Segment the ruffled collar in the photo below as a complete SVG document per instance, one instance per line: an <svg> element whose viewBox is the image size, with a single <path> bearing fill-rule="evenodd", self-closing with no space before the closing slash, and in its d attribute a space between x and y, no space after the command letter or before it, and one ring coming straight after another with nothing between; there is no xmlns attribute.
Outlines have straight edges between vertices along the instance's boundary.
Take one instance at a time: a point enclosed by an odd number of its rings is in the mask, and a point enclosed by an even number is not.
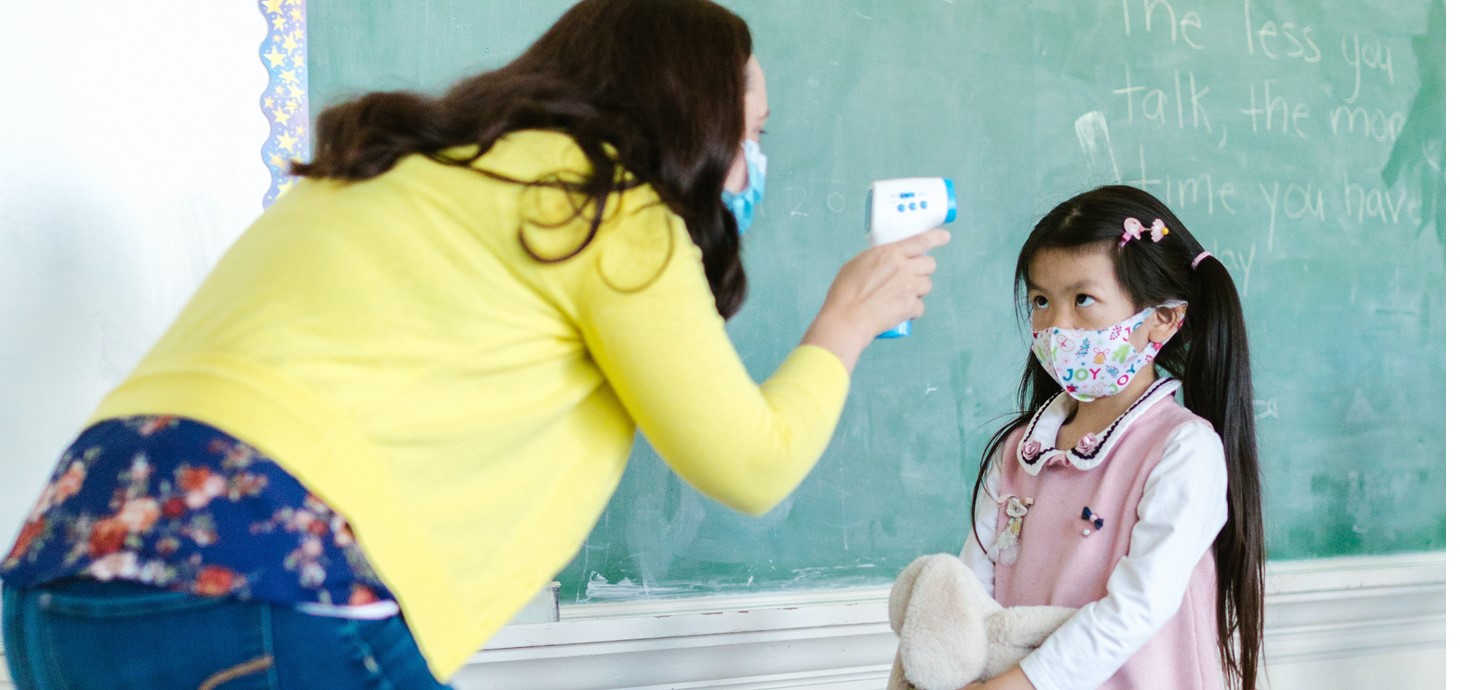
<svg viewBox="0 0 1460 690"><path fill-rule="evenodd" d="M1067 465L1083 471L1098 467L1118 440L1140 415L1157 403L1176 392L1182 384L1179 380L1167 377L1157 380L1120 416L1101 432L1088 434L1081 438L1076 447L1067 451L1056 448L1058 431L1079 403L1063 391L1045 402L1030 421L1018 445L1020 464L1029 475L1036 476L1047 465Z"/></svg>

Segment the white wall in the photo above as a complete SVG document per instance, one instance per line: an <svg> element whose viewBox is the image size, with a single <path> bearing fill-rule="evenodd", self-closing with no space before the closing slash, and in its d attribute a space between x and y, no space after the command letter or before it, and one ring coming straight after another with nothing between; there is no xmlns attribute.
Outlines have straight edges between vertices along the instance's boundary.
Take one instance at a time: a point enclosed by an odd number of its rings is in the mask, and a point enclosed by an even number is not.
<svg viewBox="0 0 1460 690"><path fill-rule="evenodd" d="M0 48L0 250L0 538L6 550L54 462L103 394L121 379L166 326L218 255L259 212L270 179L259 152L270 132L258 101L269 80L257 54L267 29L256 2L175 0L121 3L90 0L5 3L6 36Z"/></svg>

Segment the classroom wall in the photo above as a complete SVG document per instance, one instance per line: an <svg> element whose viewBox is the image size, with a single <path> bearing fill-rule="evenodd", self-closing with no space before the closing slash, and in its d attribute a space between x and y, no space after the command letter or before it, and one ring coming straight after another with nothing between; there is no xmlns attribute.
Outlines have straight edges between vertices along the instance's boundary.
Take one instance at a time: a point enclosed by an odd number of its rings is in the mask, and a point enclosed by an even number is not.
<svg viewBox="0 0 1460 690"><path fill-rule="evenodd" d="M255 2L196 3L179 0L124 4L58 0L6 6L11 31L0 47L1 130L7 134L0 160L0 475L0 536L7 546L53 461L106 390L122 377L168 322L217 256L260 210L271 181L259 150L271 132L259 106L268 79L258 54L266 26ZM1436 598L1444 592L1443 572L1430 555L1420 569L1407 561L1385 564L1387 578L1376 578L1366 560L1338 583L1321 590L1320 605L1280 623L1295 661L1274 669L1272 688L1371 686L1384 679L1403 687L1439 687L1443 664ZM887 633L875 598L856 604L870 616L855 623L877 635L873 656L846 664L857 676L834 687L875 687L885 661ZM765 627L743 633L768 649L788 639L821 639L848 623L818 618L809 634L769 613ZM718 683L718 687L833 687L833 674L818 670L824 685L803 674L766 671L768 680ZM702 645L701 622L639 645L676 660L672 645ZM1376 602L1361 611L1316 626L1311 618L1337 602L1355 600L1355 592ZM719 668L748 675L758 660L775 660L760 647L745 655L718 658ZM502 665L489 649L469 671L484 674L461 687L487 687ZM1379 612L1416 590L1425 595L1390 625ZM620 652L636 644L622 640L630 625L619 621L603 645ZM563 630L569 647L591 630L579 620ZM1313 599L1313 593L1296 588L1284 593L1293 601ZM602 659L589 664L598 677L610 676ZM551 659L564 653L554 646L536 655ZM1417 627L1425 633L1416 641L1402 634ZM1305 583L1329 576L1304 572ZM731 618L694 614L707 622ZM10 687L2 669L0 688Z"/></svg>
<svg viewBox="0 0 1460 690"><path fill-rule="evenodd" d="M0 163L0 477L0 539L8 546L56 459L105 392L124 376L170 321L219 254L260 211L271 180L259 152L270 131L259 104L269 79L258 52L267 27L256 3L174 0L134 3L58 0L5 5L6 39L0 43L0 130L5 138Z"/></svg>

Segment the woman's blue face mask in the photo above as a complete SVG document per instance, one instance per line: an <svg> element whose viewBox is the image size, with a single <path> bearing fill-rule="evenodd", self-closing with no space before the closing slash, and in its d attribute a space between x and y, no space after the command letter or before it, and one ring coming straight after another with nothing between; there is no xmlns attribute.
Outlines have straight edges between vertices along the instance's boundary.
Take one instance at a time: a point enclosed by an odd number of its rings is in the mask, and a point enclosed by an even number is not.
<svg viewBox="0 0 1460 690"><path fill-rule="evenodd" d="M722 199L725 205L735 216L739 231L742 235L751 225L756 207L764 198L767 168L767 159L756 141L748 139L741 142L746 162L748 183L742 191L735 193L726 190L722 191Z"/></svg>

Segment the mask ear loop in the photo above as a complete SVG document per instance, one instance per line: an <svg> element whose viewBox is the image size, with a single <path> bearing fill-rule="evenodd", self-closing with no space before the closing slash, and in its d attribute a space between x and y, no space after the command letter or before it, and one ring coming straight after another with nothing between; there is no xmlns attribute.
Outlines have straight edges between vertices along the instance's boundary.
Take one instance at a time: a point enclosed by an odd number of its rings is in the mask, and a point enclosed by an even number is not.
<svg viewBox="0 0 1460 690"><path fill-rule="evenodd" d="M1178 321L1170 337L1165 341L1158 343L1153 342L1156 346L1158 352L1171 340L1175 338L1184 324L1185 317L1183 314ZM1189 306L1189 303L1184 300L1168 300L1152 308L1154 309L1169 308L1173 309L1179 307Z"/></svg>

